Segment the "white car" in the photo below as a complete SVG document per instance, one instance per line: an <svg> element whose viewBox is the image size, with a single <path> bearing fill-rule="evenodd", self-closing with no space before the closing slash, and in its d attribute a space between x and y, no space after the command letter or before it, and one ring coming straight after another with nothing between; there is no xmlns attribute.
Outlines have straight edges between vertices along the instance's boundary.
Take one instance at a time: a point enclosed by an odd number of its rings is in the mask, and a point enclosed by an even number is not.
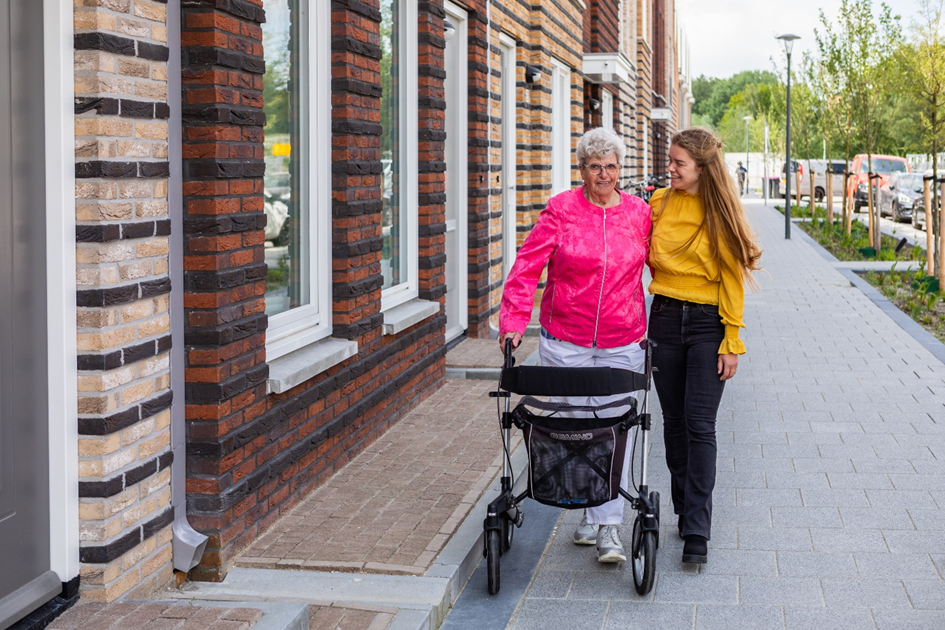
<svg viewBox="0 0 945 630"><path fill-rule="evenodd" d="M266 194L264 204L264 210L267 218L267 222L264 233L265 240L279 246L288 244L289 230L289 220L288 222L289 210L288 205L283 201L270 196Z"/></svg>

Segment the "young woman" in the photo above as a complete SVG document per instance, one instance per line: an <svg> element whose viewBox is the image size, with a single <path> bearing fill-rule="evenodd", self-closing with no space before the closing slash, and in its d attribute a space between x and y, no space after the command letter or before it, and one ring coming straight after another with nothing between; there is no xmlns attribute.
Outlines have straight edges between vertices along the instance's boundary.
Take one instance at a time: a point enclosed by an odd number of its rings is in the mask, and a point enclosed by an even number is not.
<svg viewBox="0 0 945 630"><path fill-rule="evenodd" d="M649 336L655 343L653 358L655 385L663 413L666 459L671 475L671 492L680 535L685 541L682 562L706 563L707 542L710 537L713 492L716 473L716 418L725 383L736 374L739 355L746 351L738 335L742 322L745 283L754 284L750 273L758 269L761 254L745 218L737 189L725 167L719 139L711 132L703 129L689 129L673 135L670 151L671 188L656 191L650 202L654 214L649 263L654 277L648 289L654 296L650 314Z"/></svg>

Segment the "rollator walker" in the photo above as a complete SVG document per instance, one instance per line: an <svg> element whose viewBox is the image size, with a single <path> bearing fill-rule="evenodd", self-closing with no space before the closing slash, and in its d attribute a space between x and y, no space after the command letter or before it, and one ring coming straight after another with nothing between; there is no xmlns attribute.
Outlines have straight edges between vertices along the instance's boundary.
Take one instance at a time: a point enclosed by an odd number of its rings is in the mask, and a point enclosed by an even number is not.
<svg viewBox="0 0 945 630"><path fill-rule="evenodd" d="M500 590L500 558L512 545L515 528L522 526L525 517L520 505L526 497L547 505L569 509L586 509L623 496L637 513L633 522L629 560L632 566L635 589L641 595L649 594L654 582L659 533L659 493L647 488L647 460L651 419L648 409L652 372L652 341L642 340L646 353L644 373L607 367L569 368L534 366L514 366L511 340L507 340L504 349L504 362L497 391L490 392L489 396L505 400L505 410L499 414L503 447L503 467L500 495L489 504L484 524L484 555L487 564L488 590L493 596ZM522 431L528 458L528 489L514 497L510 453L511 432L513 425ZM624 395L621 399L598 406L585 406L541 401L534 396L609 396ZM632 429L641 438L633 441L628 480L632 486L632 493L620 486L628 435ZM599 417L599 411L628 406L629 410L616 417ZM515 408L511 409L512 394L524 395ZM640 411L634 392L643 390ZM581 417L561 417L563 413L577 414ZM639 469L639 486L635 476Z"/></svg>

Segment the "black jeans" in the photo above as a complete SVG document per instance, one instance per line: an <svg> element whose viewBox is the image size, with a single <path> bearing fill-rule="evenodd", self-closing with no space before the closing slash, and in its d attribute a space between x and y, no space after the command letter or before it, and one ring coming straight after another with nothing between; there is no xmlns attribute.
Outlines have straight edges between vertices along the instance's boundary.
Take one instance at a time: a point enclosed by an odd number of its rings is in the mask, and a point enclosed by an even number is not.
<svg viewBox="0 0 945 630"><path fill-rule="evenodd" d="M715 484L717 451L716 432L716 418L724 387L717 369L719 347L724 337L724 329L717 306L698 304L655 295L651 308L648 337L656 343L653 351L654 381L662 410L666 459L671 476L671 487L674 513L683 515L683 535L700 535L710 539L713 488Z"/></svg>

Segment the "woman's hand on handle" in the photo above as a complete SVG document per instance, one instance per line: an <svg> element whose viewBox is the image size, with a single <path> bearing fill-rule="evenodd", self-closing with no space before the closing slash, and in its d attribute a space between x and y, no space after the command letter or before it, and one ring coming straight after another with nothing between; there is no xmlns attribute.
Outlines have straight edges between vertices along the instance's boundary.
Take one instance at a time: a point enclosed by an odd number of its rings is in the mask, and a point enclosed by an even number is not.
<svg viewBox="0 0 945 630"><path fill-rule="evenodd" d="M722 381L728 380L735 376L738 364L738 354L720 354L718 360L718 372Z"/></svg>
<svg viewBox="0 0 945 630"><path fill-rule="evenodd" d="M500 351L504 354L505 349L505 345L506 339L511 339L513 351L518 348L521 342L522 335L516 332L507 332L499 338Z"/></svg>

